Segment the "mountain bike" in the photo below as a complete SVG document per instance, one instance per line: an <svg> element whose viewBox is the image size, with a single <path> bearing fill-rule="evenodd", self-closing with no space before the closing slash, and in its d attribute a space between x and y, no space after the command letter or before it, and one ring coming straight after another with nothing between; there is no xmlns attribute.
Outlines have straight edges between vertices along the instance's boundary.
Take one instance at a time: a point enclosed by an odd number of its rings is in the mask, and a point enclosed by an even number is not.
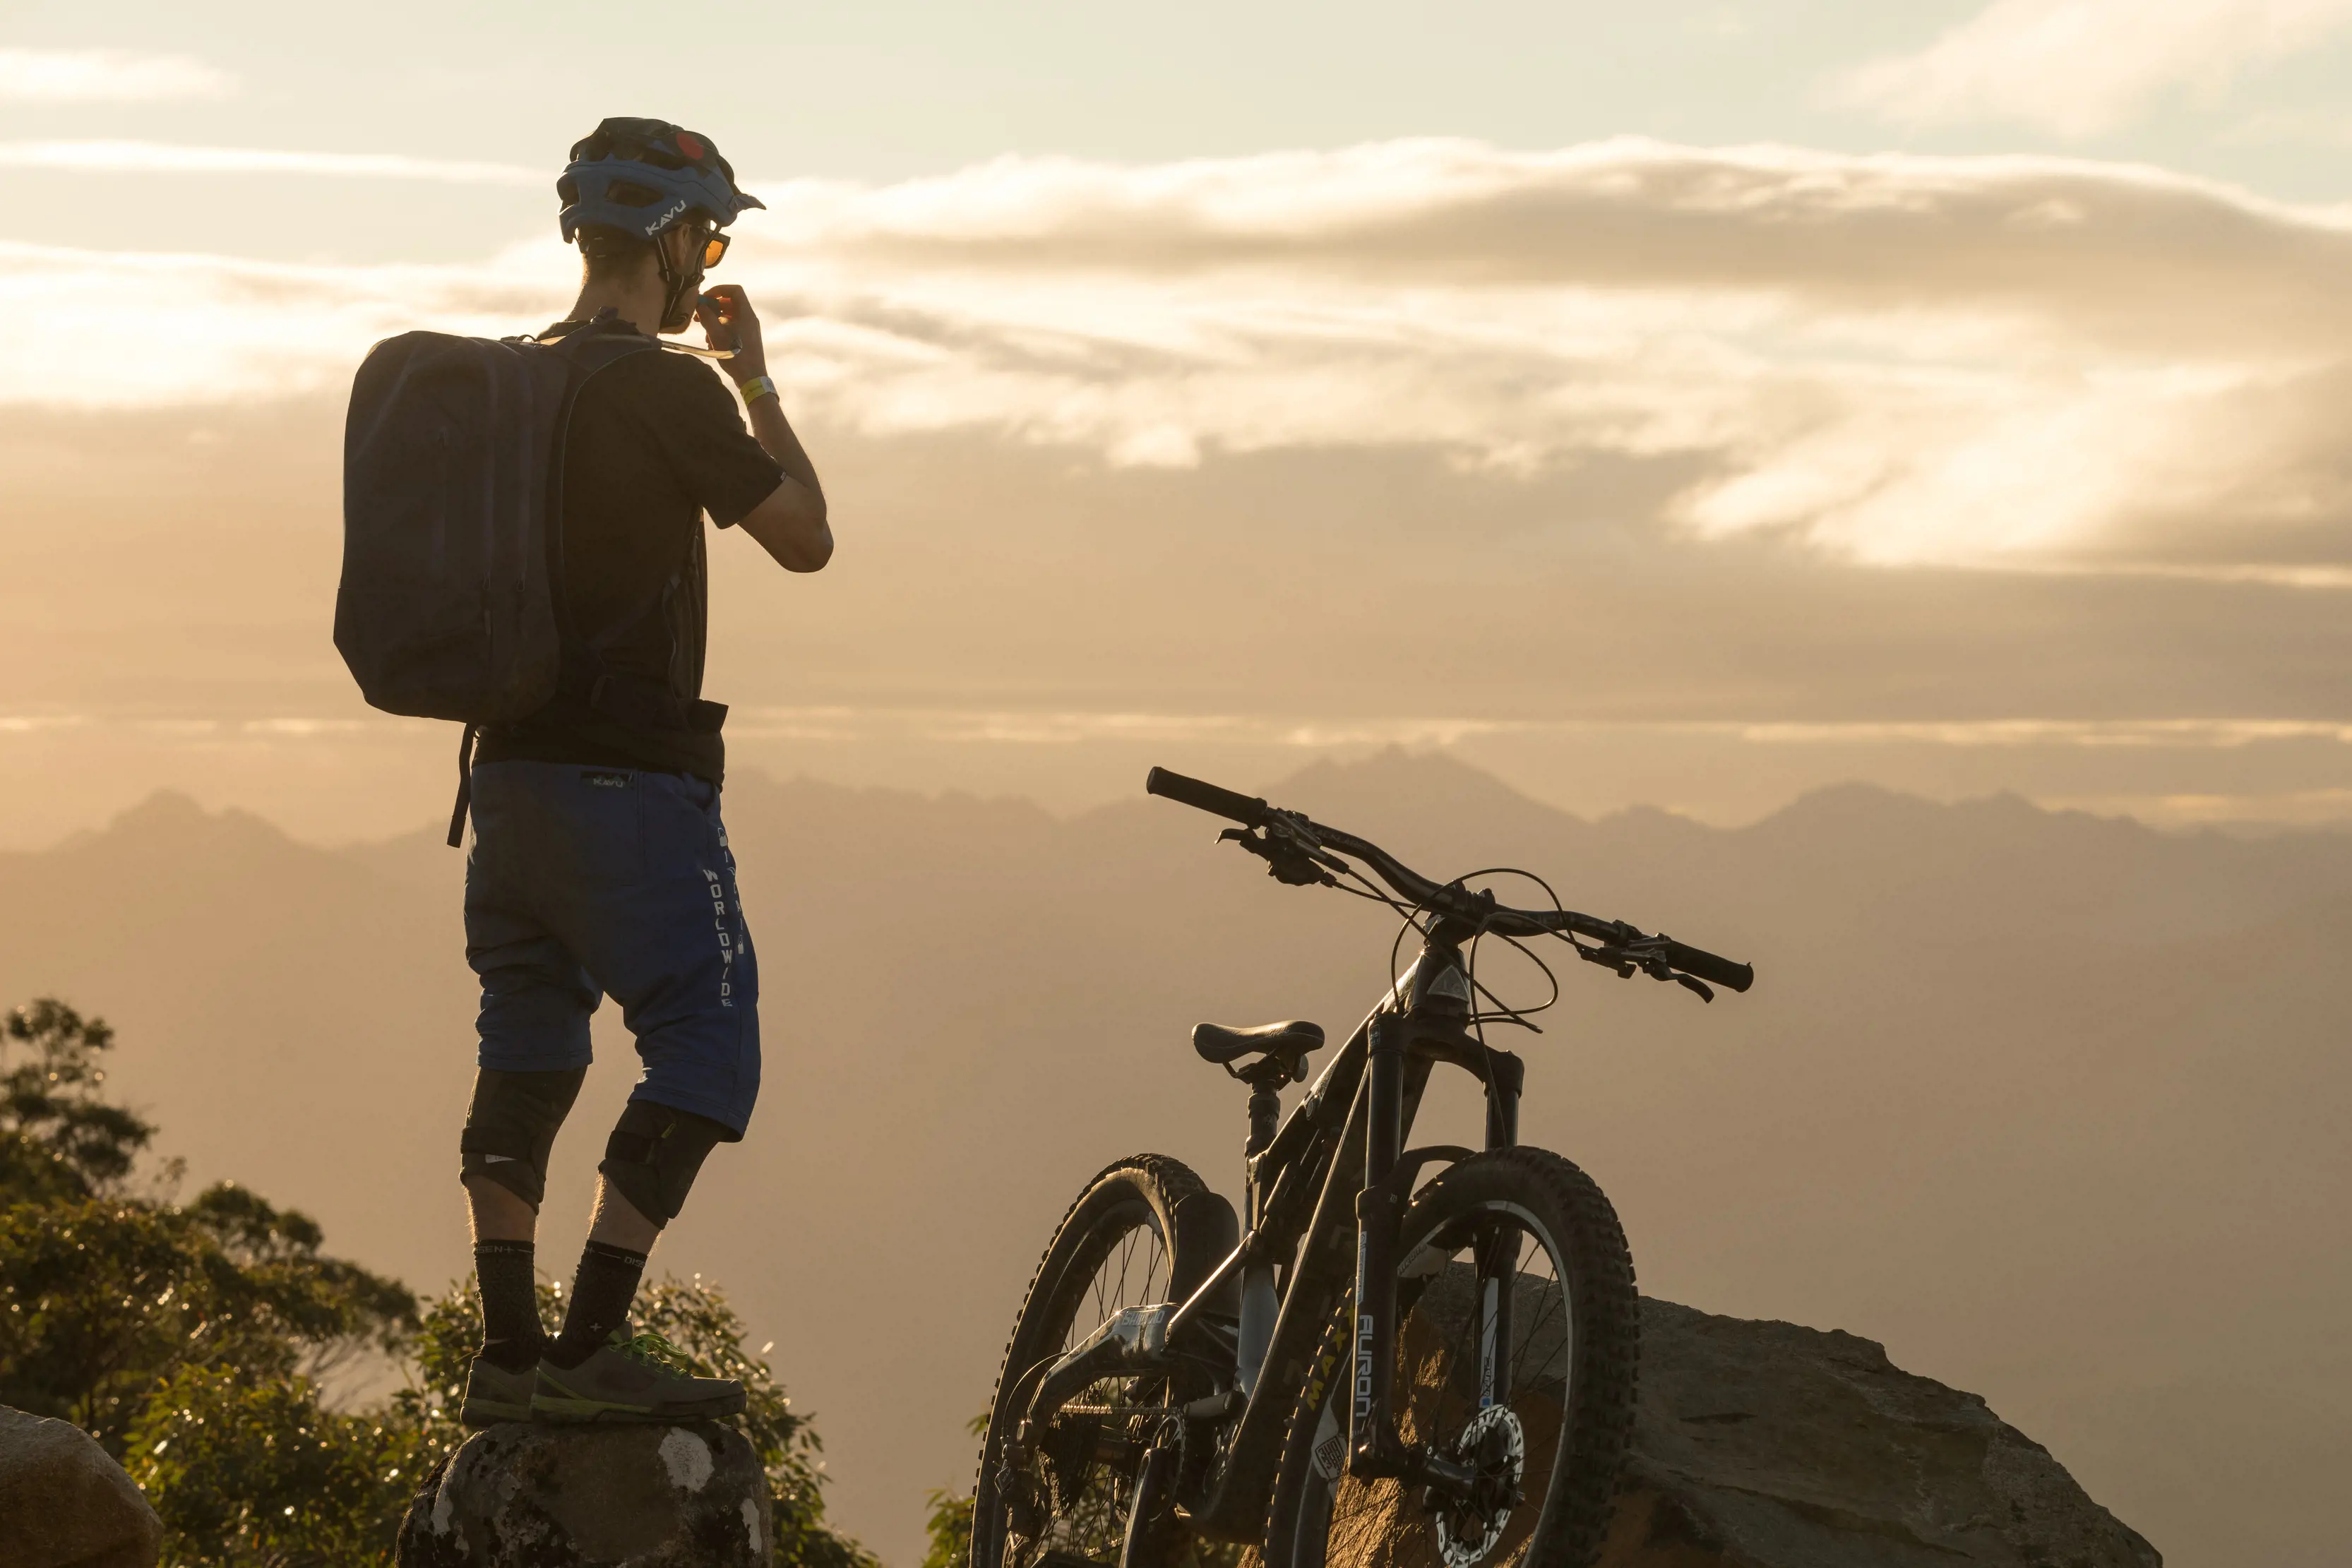
<svg viewBox="0 0 2352 1568"><path fill-rule="evenodd" d="M1633 1420L1639 1324L1632 1260L1614 1208L1586 1174L1559 1155L1517 1142L1524 1060L1486 1041L1490 1026L1538 1027L1477 977L1481 943L1565 941L1583 962L1681 985L1711 1001L1714 985L1747 991L1752 968L1629 925L1567 911L1539 877L1499 867L1437 883L1366 840L1219 787L1154 768L1146 791L1235 821L1219 836L1261 860L1281 883L1337 888L1383 903L1402 918L1389 971L1397 977L1286 1118L1279 1097L1327 1040L1312 1022L1194 1029L1195 1051L1249 1087L1243 1214L1176 1160L1148 1154L1118 1161L1087 1184L1055 1232L1018 1313L984 1432L974 1498L971 1568L1160 1568L1257 1547L1266 1568L1582 1568L1607 1531ZM1439 1065L1465 1070L1485 1088L1485 1148L1405 1145L1427 1082ZM1472 883L1509 873L1542 888L1550 908L1511 908ZM1394 961L1410 932L1419 949L1400 973Z"/></svg>

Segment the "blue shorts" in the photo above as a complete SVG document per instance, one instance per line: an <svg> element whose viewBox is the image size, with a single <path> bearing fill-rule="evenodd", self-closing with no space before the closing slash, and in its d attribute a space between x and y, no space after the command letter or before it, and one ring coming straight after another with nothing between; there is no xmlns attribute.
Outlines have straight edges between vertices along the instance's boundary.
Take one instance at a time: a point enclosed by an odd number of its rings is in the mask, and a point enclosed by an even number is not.
<svg viewBox="0 0 2352 1568"><path fill-rule="evenodd" d="M468 857L464 910L468 961L481 980L479 1065L502 1071L543 1071L582 1068L591 1061L589 1019L605 994L617 999L644 1065L632 1098L696 1113L742 1134L757 1096L761 1071L756 971L715 786L693 776L537 761L494 761L473 770L474 845Z"/></svg>

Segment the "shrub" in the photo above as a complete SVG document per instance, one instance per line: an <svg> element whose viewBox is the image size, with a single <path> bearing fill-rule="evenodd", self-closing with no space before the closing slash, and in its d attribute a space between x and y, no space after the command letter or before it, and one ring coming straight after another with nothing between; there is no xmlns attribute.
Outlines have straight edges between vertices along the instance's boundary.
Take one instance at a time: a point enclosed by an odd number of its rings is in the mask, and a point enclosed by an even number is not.
<svg viewBox="0 0 2352 1568"><path fill-rule="evenodd" d="M927 1523L928 1545L920 1568L962 1568L970 1560L974 1500L943 1489L931 1490L927 1499L931 1511Z"/></svg>
<svg viewBox="0 0 2352 1568"><path fill-rule="evenodd" d="M377 1416L340 1414L320 1408L313 1383L299 1375L255 1381L228 1369L186 1367L156 1390L131 1431L129 1470L165 1524L170 1560L179 1568L247 1568L250 1564L353 1565L380 1562L393 1544L398 1521L419 1480L419 1435L412 1427Z"/></svg>
<svg viewBox="0 0 2352 1568"><path fill-rule="evenodd" d="M395 1350L415 1319L415 1300L404 1286L318 1252L319 1229L306 1216L277 1210L258 1197L224 1183L185 1207L126 1200L14 1205L0 1213L0 1403L73 1421L120 1457L127 1428L157 1388L188 1366L235 1370L250 1378L287 1379L299 1371L316 1375L361 1349Z"/></svg>
<svg viewBox="0 0 2352 1568"><path fill-rule="evenodd" d="M402 1517L421 1479L465 1437L456 1417L480 1330L478 1296L470 1277L423 1304L401 1283L324 1253L317 1222L227 1182L175 1203L176 1166L146 1193L133 1193L130 1179L156 1127L104 1098L101 1057L114 1040L105 1023L46 998L0 1019L0 1403L74 1422L122 1460L165 1522L167 1560L188 1568L358 1568L388 1561ZM764 1364L743 1349L743 1325L720 1291L699 1280L651 1283L639 1293L634 1321L674 1343L703 1375L741 1378L750 1398L741 1424L767 1475L775 1511L777 1563L795 1568L879 1568L870 1554L824 1522L819 1438ZM392 1355L405 1368L405 1385L373 1409L348 1414L321 1405L320 1378L352 1356ZM560 1291L541 1285L541 1319L559 1321Z"/></svg>
<svg viewBox="0 0 2352 1568"><path fill-rule="evenodd" d="M99 1057L113 1045L112 1030L100 1019L86 1019L61 1001L47 998L9 1012L0 1022L0 1064L20 1058L0 1073L0 1207L17 1201L55 1202L90 1198L112 1191L123 1181L157 1129L133 1113L107 1102L100 1092L107 1076Z"/></svg>

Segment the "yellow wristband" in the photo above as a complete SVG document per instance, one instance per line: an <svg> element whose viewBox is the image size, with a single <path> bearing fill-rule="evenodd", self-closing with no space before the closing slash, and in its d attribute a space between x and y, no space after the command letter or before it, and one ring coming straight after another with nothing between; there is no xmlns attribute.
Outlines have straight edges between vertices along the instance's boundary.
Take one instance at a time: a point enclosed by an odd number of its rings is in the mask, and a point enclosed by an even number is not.
<svg viewBox="0 0 2352 1568"><path fill-rule="evenodd" d="M776 396L776 389L772 378L762 375L751 378L739 383L739 389L747 405L764 396Z"/></svg>

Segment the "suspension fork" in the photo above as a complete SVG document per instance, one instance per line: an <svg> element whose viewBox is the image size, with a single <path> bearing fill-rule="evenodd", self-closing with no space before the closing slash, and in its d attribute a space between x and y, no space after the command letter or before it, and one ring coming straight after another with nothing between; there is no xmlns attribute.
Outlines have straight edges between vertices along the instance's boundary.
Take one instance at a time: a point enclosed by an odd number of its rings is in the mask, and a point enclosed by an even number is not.
<svg viewBox="0 0 2352 1568"><path fill-rule="evenodd" d="M1404 1124L1426 1067L1407 1052L1416 1027L1412 1019L1390 1012L1370 1024L1364 1096L1366 1110L1365 1184L1357 1199L1359 1259L1354 1313L1354 1361L1349 1434L1349 1470L1363 1477L1394 1475L1444 1484L1466 1479L1445 1457L1423 1450L1408 1451L1396 1434L1392 1414L1402 1222L1413 1172L1400 1173ZM1476 1259L1480 1315L1480 1407L1508 1400L1513 1284L1521 1239L1515 1228L1498 1227L1477 1243ZM1475 1066L1462 1054L1450 1058L1479 1073L1486 1084L1486 1148L1515 1146L1525 1063L1509 1051L1481 1049Z"/></svg>
<svg viewBox="0 0 2352 1568"><path fill-rule="evenodd" d="M1481 1239L1475 1258L1480 1307L1479 1408L1509 1402L1513 1295L1520 1239L1517 1228L1496 1225ZM1517 1145L1519 1100L1524 1080L1524 1062L1507 1051L1486 1052L1486 1147L1491 1151Z"/></svg>
<svg viewBox="0 0 2352 1568"><path fill-rule="evenodd" d="M1358 1265L1354 1306L1354 1369L1349 1432L1351 1469L1364 1475L1394 1473L1401 1458L1391 1417L1396 1322L1396 1263L1404 1198L1390 1182L1402 1149L1406 1049L1409 1024L1394 1012L1384 1012L1370 1021L1366 1082L1365 1185L1357 1196Z"/></svg>

